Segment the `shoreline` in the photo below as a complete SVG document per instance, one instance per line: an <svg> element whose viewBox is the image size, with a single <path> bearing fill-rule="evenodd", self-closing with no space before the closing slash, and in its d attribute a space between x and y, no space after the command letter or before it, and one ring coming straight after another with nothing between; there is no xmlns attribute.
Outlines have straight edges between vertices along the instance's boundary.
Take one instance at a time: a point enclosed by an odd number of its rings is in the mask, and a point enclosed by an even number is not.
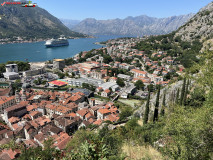
<svg viewBox="0 0 213 160"><path fill-rule="evenodd" d="M20 40L12 41L8 41L5 39L6 40L2 39L1 38L0 45L5 44L10 44L25 43L30 43L43 42L44 40L44 42L48 40L49 39L45 39L31 40ZM73 39L88 38L96 38L92 36L87 36L89 37L69 37L66 39Z"/></svg>

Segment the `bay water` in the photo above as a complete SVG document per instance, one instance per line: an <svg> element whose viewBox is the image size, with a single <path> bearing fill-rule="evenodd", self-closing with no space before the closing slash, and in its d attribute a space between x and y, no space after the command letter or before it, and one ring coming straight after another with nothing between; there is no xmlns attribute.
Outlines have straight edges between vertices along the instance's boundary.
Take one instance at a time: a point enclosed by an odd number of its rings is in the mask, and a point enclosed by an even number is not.
<svg viewBox="0 0 213 160"><path fill-rule="evenodd" d="M73 39L69 39L69 46L57 47L51 48L47 48L44 46L45 42L24 43L6 44L1 44L0 47L0 63L4 63L8 61L13 61L17 60L20 61L24 61L28 60L30 62L39 62L44 61L51 60L55 58L63 58L61 59L72 57L82 51L88 51L92 49L97 49L103 47L102 45L98 45L93 43L98 42L106 41L110 39L114 39L122 36L99 36L95 38L87 38Z"/></svg>

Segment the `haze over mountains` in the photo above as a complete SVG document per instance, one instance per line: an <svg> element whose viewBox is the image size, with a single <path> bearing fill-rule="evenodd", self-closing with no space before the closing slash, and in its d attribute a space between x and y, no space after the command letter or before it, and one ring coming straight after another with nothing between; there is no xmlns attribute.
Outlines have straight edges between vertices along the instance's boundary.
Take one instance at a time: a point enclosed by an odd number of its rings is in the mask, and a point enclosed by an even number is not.
<svg viewBox="0 0 213 160"><path fill-rule="evenodd" d="M29 8L22 7L18 5L5 5L2 7L1 5L0 15L1 19L0 20L0 39L5 38L20 37L25 39L46 38L50 38L57 37L61 35L69 36L74 37L85 37L83 36L85 35L74 32L69 29L57 18L53 16L47 11L39 7L31 8L27 7ZM4 2L4 0L0 0L0 3Z"/></svg>
<svg viewBox="0 0 213 160"><path fill-rule="evenodd" d="M153 35L164 34L169 33L177 29L182 25L186 23L189 19L193 17L194 14L186 14L188 15L174 16L166 18L158 18L150 17L145 15L134 17L130 16L124 19L120 19L102 20L97 20L93 18L88 18L75 25L75 24L70 25L66 22L62 21L66 26L70 28L74 31L86 34L93 35L119 35L136 36L149 35ZM72 21L69 22L72 23Z"/></svg>
<svg viewBox="0 0 213 160"><path fill-rule="evenodd" d="M71 29L82 21L79 20L73 20L60 18L60 21L66 26Z"/></svg>

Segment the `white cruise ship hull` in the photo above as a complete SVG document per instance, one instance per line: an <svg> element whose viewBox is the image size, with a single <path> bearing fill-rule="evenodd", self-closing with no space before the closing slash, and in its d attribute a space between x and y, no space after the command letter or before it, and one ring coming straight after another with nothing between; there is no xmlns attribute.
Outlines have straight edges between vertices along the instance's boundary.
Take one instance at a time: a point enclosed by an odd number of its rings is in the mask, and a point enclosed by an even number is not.
<svg viewBox="0 0 213 160"><path fill-rule="evenodd" d="M68 43L64 43L62 44L46 44L44 45L48 48L51 47L55 47L68 46L70 44Z"/></svg>
<svg viewBox="0 0 213 160"><path fill-rule="evenodd" d="M67 39L58 39L54 40L56 39L50 39L52 40L47 40L45 44L46 47L53 47L68 46L69 44L69 43Z"/></svg>

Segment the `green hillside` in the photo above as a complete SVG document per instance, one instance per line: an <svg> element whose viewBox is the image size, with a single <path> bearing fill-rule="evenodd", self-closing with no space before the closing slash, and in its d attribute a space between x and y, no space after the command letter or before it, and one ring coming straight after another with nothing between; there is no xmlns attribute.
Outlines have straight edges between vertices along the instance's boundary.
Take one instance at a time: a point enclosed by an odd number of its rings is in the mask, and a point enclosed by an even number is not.
<svg viewBox="0 0 213 160"><path fill-rule="evenodd" d="M7 38L20 37L26 39L35 39L42 38L42 39L46 38L59 37L60 35L64 35L68 37L85 37L85 35L75 32L74 32L70 30L60 22L60 20L53 16L45 10L39 7L26 8L18 5L5 5L2 7L1 5L0 12L1 19L0 22L0 39ZM0 0L1 4L4 0Z"/></svg>

